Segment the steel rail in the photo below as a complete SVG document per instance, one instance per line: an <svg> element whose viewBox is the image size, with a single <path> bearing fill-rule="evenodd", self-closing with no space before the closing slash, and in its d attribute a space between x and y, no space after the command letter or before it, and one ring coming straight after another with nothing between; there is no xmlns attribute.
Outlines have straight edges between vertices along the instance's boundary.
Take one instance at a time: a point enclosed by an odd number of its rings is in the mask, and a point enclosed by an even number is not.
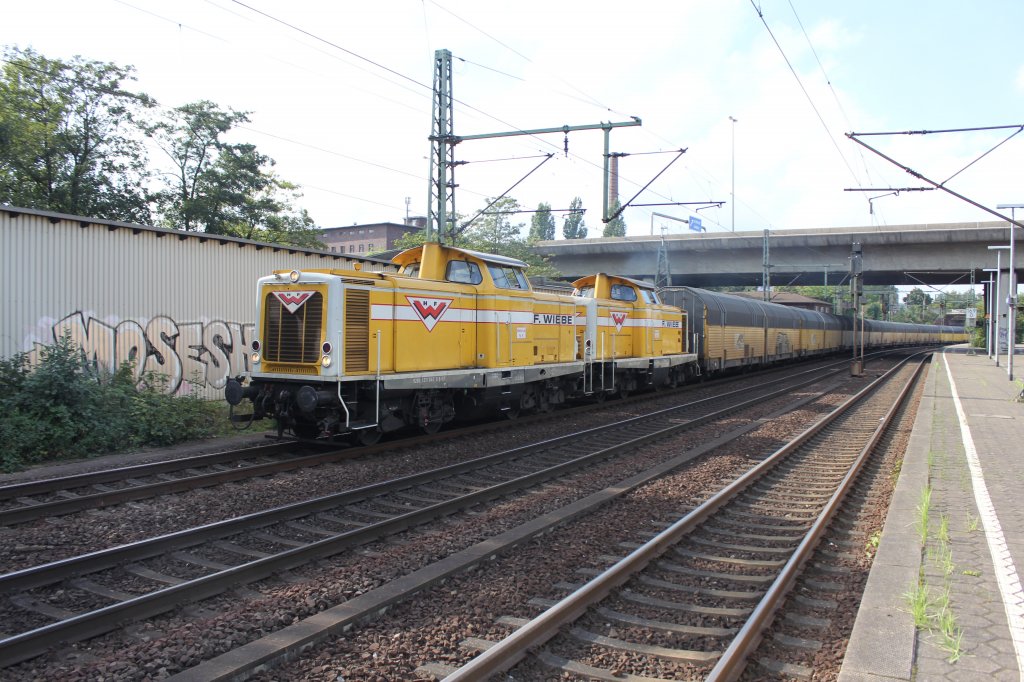
<svg viewBox="0 0 1024 682"><path fill-rule="evenodd" d="M310 467L354 456L354 450L335 450L330 452L308 455L271 462L248 465L217 472L192 475L165 481L156 482L47 502L0 510L0 525L14 525L52 516L58 516L169 494L178 493L240 480L268 475L296 469ZM227 457L231 453L222 453ZM111 470L112 473L123 470Z"/></svg>
<svg viewBox="0 0 1024 682"><path fill-rule="evenodd" d="M274 462L259 463L218 472L192 475L169 480L10 508L0 510L0 526L22 524L46 517L63 515L171 494L333 462L392 449L395 444L382 444L358 449L352 448L335 449L311 455L303 455ZM0 487L0 501L37 494L44 494L102 483L120 482L125 480L275 454L279 450L302 445L300 441L257 447L106 470L66 477L40 480ZM503 421L464 428L458 431L424 436L402 442L401 447L410 447L420 443L447 439L502 427ZM833 366L846 364L841 362L802 371L799 375L830 372ZM790 380L791 375L762 384L768 386ZM724 397L744 393L747 388L719 394ZM552 415L538 415L529 419L550 419ZM633 400L648 400L649 395L641 395ZM584 409L596 409L597 404Z"/></svg>
<svg viewBox="0 0 1024 682"><path fill-rule="evenodd" d="M588 454L458 497L264 558L256 560L0 640L0 667L6 667L39 655L58 643L84 639L115 629L123 623L157 615L185 603L207 598L237 585L251 582L408 528L568 473L588 464L695 427L769 399L791 393L796 388L822 380L823 376L813 376L715 411L608 446L601 446ZM694 406L723 400L719 395L639 416L466 462L326 497L97 552L0 576L0 593L28 589L148 557L266 525L365 498L383 491L390 492L512 459L521 459L531 452L567 444L578 445L583 436L607 436L633 423L665 421L664 417ZM751 389L742 389L729 394L749 394Z"/></svg>
<svg viewBox="0 0 1024 682"><path fill-rule="evenodd" d="M209 466L246 459L254 459L278 454L289 447L295 447L298 443L290 442L266 444L239 449L171 459L72 475L28 481L0 486L0 501L5 501L24 496L39 495L99 484L123 481L130 478L140 478L189 469Z"/></svg>
<svg viewBox="0 0 1024 682"><path fill-rule="evenodd" d="M575 591L517 630L444 678L444 682L468 682L487 679L491 675L507 670L525 656L529 650L543 644L556 635L563 626L574 621L666 551L752 484L844 414L851 410L901 370L908 358L881 377L872 382L774 453L739 477L666 529Z"/></svg>
<svg viewBox="0 0 1024 682"><path fill-rule="evenodd" d="M570 444L579 444L582 439L598 437L607 433L613 434L630 425L667 418L674 413L750 392L749 388L709 397L613 423L591 428L466 461L304 501L179 531L127 544L0 575L0 596L117 566L128 561L137 561L243 532L302 517L473 471L506 461L534 456L540 451ZM840 370L831 370L823 376L807 378L774 391L752 397L675 425L669 429L673 432L695 428L735 411L747 408L823 379ZM786 381L778 380L761 386L771 386Z"/></svg>
<svg viewBox="0 0 1024 682"><path fill-rule="evenodd" d="M771 623L777 611L794 586L804 566L811 557L867 461L870 457L913 390L926 363L922 360L890 408L880 420L878 425L814 523L749 617L707 677L705 682L731 682L739 678L746 666L749 657L759 645L764 631Z"/></svg>

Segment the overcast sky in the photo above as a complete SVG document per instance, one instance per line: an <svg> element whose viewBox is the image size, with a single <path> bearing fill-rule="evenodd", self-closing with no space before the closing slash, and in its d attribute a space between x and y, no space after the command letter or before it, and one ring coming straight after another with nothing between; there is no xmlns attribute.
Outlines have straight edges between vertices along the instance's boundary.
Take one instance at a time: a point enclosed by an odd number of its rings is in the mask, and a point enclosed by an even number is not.
<svg viewBox="0 0 1024 682"><path fill-rule="evenodd" d="M426 210L433 57L438 48L454 53L455 133L461 135L642 119L643 125L611 132L611 151L630 154L621 160L620 198L627 201L670 162L674 154L646 154L688 148L687 153L636 199L636 203L724 201L724 206L699 211L708 231L732 230L751 230L997 220L994 216L941 192L908 192L867 201L888 191L848 192L847 188L917 188L926 184L850 141L844 133L1024 125L1024 1L887 0L636 0L632 2L433 0L314 1L226 0L37 0L9 4L0 23L0 44L32 47L48 57L82 57L137 67L138 88L167 108L202 99L251 113L251 121L234 139L251 142L277 161L276 173L303 188L302 203L321 227L396 220ZM458 171L457 210L468 215L521 179L549 152L557 154L510 193L528 210L543 201L563 210L576 195L583 199L590 236L600 236L603 134L596 131L570 133L567 158L562 134L464 142L457 147ZM945 181L1015 131L863 138L868 143L932 180ZM1024 133L1013 138L950 181L948 187L986 206L1024 202ZM687 218L695 206L631 208L626 215L629 235L686 231L686 224L655 217L652 212Z"/></svg>

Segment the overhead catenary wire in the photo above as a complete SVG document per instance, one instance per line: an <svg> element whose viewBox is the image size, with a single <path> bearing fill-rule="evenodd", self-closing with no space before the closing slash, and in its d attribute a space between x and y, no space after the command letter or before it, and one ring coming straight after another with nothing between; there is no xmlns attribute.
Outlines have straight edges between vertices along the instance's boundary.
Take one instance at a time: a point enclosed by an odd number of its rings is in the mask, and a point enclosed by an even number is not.
<svg viewBox="0 0 1024 682"><path fill-rule="evenodd" d="M324 38L306 29L256 8L241 0L228 0L232 3L269 20L342 52L412 84L421 92L430 89L427 85L416 80L377 61L364 56L333 41ZM532 63L529 57L479 28L433 1L432 4L481 33L526 61ZM462 107L510 127L514 130L518 128L494 115L475 107L463 100L455 99L456 103ZM564 79L559 79L570 88L586 97L583 101L599 106L608 111L614 111ZM490 67L462 57L456 57L465 63L519 80L523 80L518 77L501 70ZM307 143L302 143L268 133L272 137L329 153L344 157L345 155L332 152ZM573 154L579 161L600 170L602 165L582 156ZM637 186L641 184L619 173L620 180ZM180 27L183 24L167 17L153 14L162 20L171 22ZM351 160L381 167L377 164L360 159ZM554 148L551 142L538 138L541 143ZM415 174L388 168L405 175L414 176ZM206 1L221 9L227 10L211 0ZM127 6L140 10L129 3L118 0ZM219 40L224 39L208 34ZM425 17L425 26L428 25Z"/></svg>
<svg viewBox="0 0 1024 682"><path fill-rule="evenodd" d="M230 2L230 0L216 0L207 4L217 7L223 6L229 11L247 19L248 25L229 16L216 17L217 11L209 9L204 14L186 13L177 16L182 22L174 22L174 26L181 26L183 22L187 32L192 29L200 29L202 35L197 34L187 38L192 43L198 43L199 50L195 55L200 56L203 50L220 51L219 46L211 44L203 45L213 38L228 37L235 41L234 45L249 46L248 39L225 28L218 29L218 22L223 22L225 26L232 24L244 29L248 37L267 36L268 40L260 40L266 47L264 58L273 59L275 55L286 57L290 54L291 62L300 68L307 66L323 75L327 75L332 71L339 68L338 62L323 58L312 51L317 48L326 53L336 52L335 47L318 42L314 44L313 39L296 34L292 37L293 43L307 46L306 48L290 49L289 40L286 34L291 29L275 28L265 23L265 17L252 15L251 5L272 13L278 12L273 6L251 0L244 0L240 3ZM360 164L371 163L367 168L381 167L405 177L417 177L421 174L407 171L410 167L415 171L420 170L419 165L409 161L404 153L401 157L378 156L375 152L369 151L360 152L346 143L341 143L343 132L339 132L339 141L335 142L328 136L315 139L308 138L303 142L304 134L296 134L290 130L283 130L278 125L264 125L249 128L254 131L258 127L275 138L290 145L295 144L340 158L348 158L354 163ZM317 33L329 39L334 38L336 43L349 50L370 58L368 61L358 61L376 72L377 68L374 64L380 63L388 67L398 67L396 71L416 76L418 72L394 60L386 54L375 49L361 48L359 43L350 42L347 38L332 32L321 22L311 23L289 9L281 14L282 18L303 28L312 29L312 33ZM642 199L650 196L652 201L657 201L656 194L678 199L701 198L712 198L720 192L711 191L706 193L698 189L694 192L690 189L691 185L684 175L680 173L681 169L677 164L671 175L676 176L682 175L686 188L681 191L675 178L668 176L664 177L648 189L648 193ZM632 193L630 183L636 183L629 175L639 176L644 174L642 170L647 167L638 160L634 162L626 162L621 169L622 194L628 196ZM601 161L595 144L592 150L588 140L582 140L587 143L585 149L574 139L576 155L576 160L596 169L600 166ZM517 38L511 38L507 31L502 30L502 24L489 22L487 15L483 15L485 21L477 24L485 28L493 28L491 35L505 41L509 46L521 48L529 43L521 43ZM508 75L514 77L517 72L522 70L522 75L528 74L532 77L533 70L517 69L513 58L494 61L501 68L508 62L512 62L512 68L507 69ZM587 184L583 189L588 192L593 188L586 182L589 178L587 168L579 165L576 169L582 182ZM425 83L417 84L403 80L410 88L425 97L429 94ZM157 25L157 29L168 34L173 32L167 27L159 27L158 21L141 17L133 21L144 24ZM318 167L329 168L330 161L326 159L314 159L306 166L310 169ZM475 182L476 178L486 177L483 172L468 174L462 179L471 179L470 175L477 176L473 180L476 189L487 188L487 184ZM177 12L153 6L157 11L165 15L163 21L172 21ZM415 108L417 99L400 92L395 98L404 100ZM485 58L472 61L473 69L486 68L489 60ZM281 154L286 161L287 157L281 145L275 144L270 150L277 149L277 153L270 151L271 155ZM255 106L251 104L245 107L246 101L235 99L241 104L240 109L263 109L263 105ZM469 19L479 19L478 13L466 9L462 11ZM403 123L402 130L415 134L417 126ZM498 104L489 108L486 104L482 109L492 111L496 108L499 115L506 110ZM387 86L375 85L371 82L369 87L374 90L387 91ZM233 45L232 50L235 57L245 59L247 55L236 50ZM340 61L351 62L357 58L339 54ZM311 172L303 174L305 178L315 182L318 178ZM555 168L555 164L549 164L542 174L546 176ZM411 119L404 112L400 111L395 115L405 121ZM528 49L520 49L524 56L537 57ZM702 158L706 161L711 158L710 154L715 151L709 146L705 151L709 154ZM536 175L530 184L534 186L539 184L544 188L548 182L538 183ZM575 87L584 85L584 81L573 81L571 75L569 79ZM588 204L595 203L590 194L583 194ZM391 82L398 79L393 74L386 74L386 79ZM407 143L404 148L416 151L416 145ZM526 120L526 117L506 117L507 119L521 121ZM552 196L556 202L562 202L561 193ZM281 172L292 175L291 171L285 171L286 164L281 164ZM598 104L597 100L604 89L594 94L599 96L590 98ZM420 3L430 10L434 6L424 1ZM559 175L563 173L564 166L560 164L557 170ZM554 82L545 76L542 80L547 84ZM335 168L344 169L343 164L332 164ZM465 94L469 95L474 89L466 88ZM313 83L312 87L319 89L321 84ZM354 99L366 99L355 93ZM525 193L525 186L515 191ZM316 105L312 101L307 104L306 108ZM344 80L346 88L350 87L348 81ZM569 95L570 89L565 87L565 92ZM263 113L276 114L276 110ZM264 118L260 117L259 122L264 124ZM204 21L204 16L214 18ZM441 0L441 4L449 4L445 0ZM620 145L628 148L636 145ZM503 156L500 152L491 156ZM402 194L414 194L407 190ZM149 5L139 2L140 7ZM558 144L561 140L550 139ZM530 204L537 201L531 197ZM515 150L514 154L521 154L519 150ZM340 66L343 71L348 68L344 66ZM677 186L673 189L667 189L673 185ZM322 180L319 184L327 186ZM439 36L435 29L435 38ZM234 104L230 99L227 104ZM456 110L463 105L459 103ZM380 160L384 163L373 163ZM475 127L475 123L467 121ZM416 162L420 155L416 154ZM423 168L423 176L427 168ZM473 97L467 97L471 102ZM717 212L711 211L712 216ZM614 142L621 142L622 138ZM691 148L692 155L695 148ZM714 223L713 219L707 223ZM412 135L404 135L408 138ZM639 184L643 184L643 178ZM720 187L722 183L716 183Z"/></svg>
<svg viewBox="0 0 1024 682"><path fill-rule="evenodd" d="M751 4L761 21L804 95L826 133L833 146L857 184L861 184L860 180L842 151L814 101L789 58L771 29L762 11L757 5L755 0L751 0Z"/></svg>
<svg viewBox="0 0 1024 682"><path fill-rule="evenodd" d="M846 122L848 129L852 129L853 125L834 87L831 79L827 73L823 64L814 46L792 1L788 0L789 5L812 54L832 95L838 109L843 118ZM865 176L869 182L872 180L871 171L862 149L858 148L857 150L864 168ZM874 215L873 205L870 212Z"/></svg>
<svg viewBox="0 0 1024 682"><path fill-rule="evenodd" d="M908 131L901 133L857 133L853 132L847 133L847 137L887 161L903 170L907 173L971 205L1019 227L1024 227L1024 224L1002 214L970 198L947 187L943 184L926 177L921 173L900 162L869 145L859 138L866 136L885 134L900 134L904 135L921 134L928 132L960 132L974 129L959 129L955 130L935 131ZM1016 126L1008 126L990 127L987 129L1024 128L1024 124Z"/></svg>

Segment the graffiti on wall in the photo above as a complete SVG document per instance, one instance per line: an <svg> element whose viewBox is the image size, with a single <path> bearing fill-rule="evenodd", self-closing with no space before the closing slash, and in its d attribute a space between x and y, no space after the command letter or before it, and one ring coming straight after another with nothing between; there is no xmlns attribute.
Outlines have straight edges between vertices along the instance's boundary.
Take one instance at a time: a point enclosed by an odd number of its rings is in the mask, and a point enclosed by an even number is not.
<svg viewBox="0 0 1024 682"><path fill-rule="evenodd" d="M111 372L126 362L131 363L137 380L151 372L166 376L168 392L179 393L202 388L222 389L229 378L248 370L247 348L253 336L254 324L226 321L178 322L168 316L159 316L146 320L132 319L105 321L79 311L58 320L39 321L44 340L36 342L29 352L31 362L36 362L42 345L50 344L66 335L83 351L88 361L105 370Z"/></svg>

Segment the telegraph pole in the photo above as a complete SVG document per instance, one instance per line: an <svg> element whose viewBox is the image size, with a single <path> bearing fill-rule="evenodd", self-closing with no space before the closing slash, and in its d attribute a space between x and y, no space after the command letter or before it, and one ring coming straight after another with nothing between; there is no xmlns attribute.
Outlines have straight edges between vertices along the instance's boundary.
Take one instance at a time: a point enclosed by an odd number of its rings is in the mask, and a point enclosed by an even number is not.
<svg viewBox="0 0 1024 682"><path fill-rule="evenodd" d="M763 296L763 300L767 302L770 301L770 268L769 241L769 230L765 228L763 239L763 261L762 265L763 269L762 274Z"/></svg>
<svg viewBox="0 0 1024 682"><path fill-rule="evenodd" d="M862 268L862 249L861 244L855 242L852 246L850 266L851 286L851 295L853 303L853 322L851 376L860 377L863 372L863 355L858 353L857 314L860 309L861 297L863 293ZM863 326L861 332L861 343L863 343Z"/></svg>

